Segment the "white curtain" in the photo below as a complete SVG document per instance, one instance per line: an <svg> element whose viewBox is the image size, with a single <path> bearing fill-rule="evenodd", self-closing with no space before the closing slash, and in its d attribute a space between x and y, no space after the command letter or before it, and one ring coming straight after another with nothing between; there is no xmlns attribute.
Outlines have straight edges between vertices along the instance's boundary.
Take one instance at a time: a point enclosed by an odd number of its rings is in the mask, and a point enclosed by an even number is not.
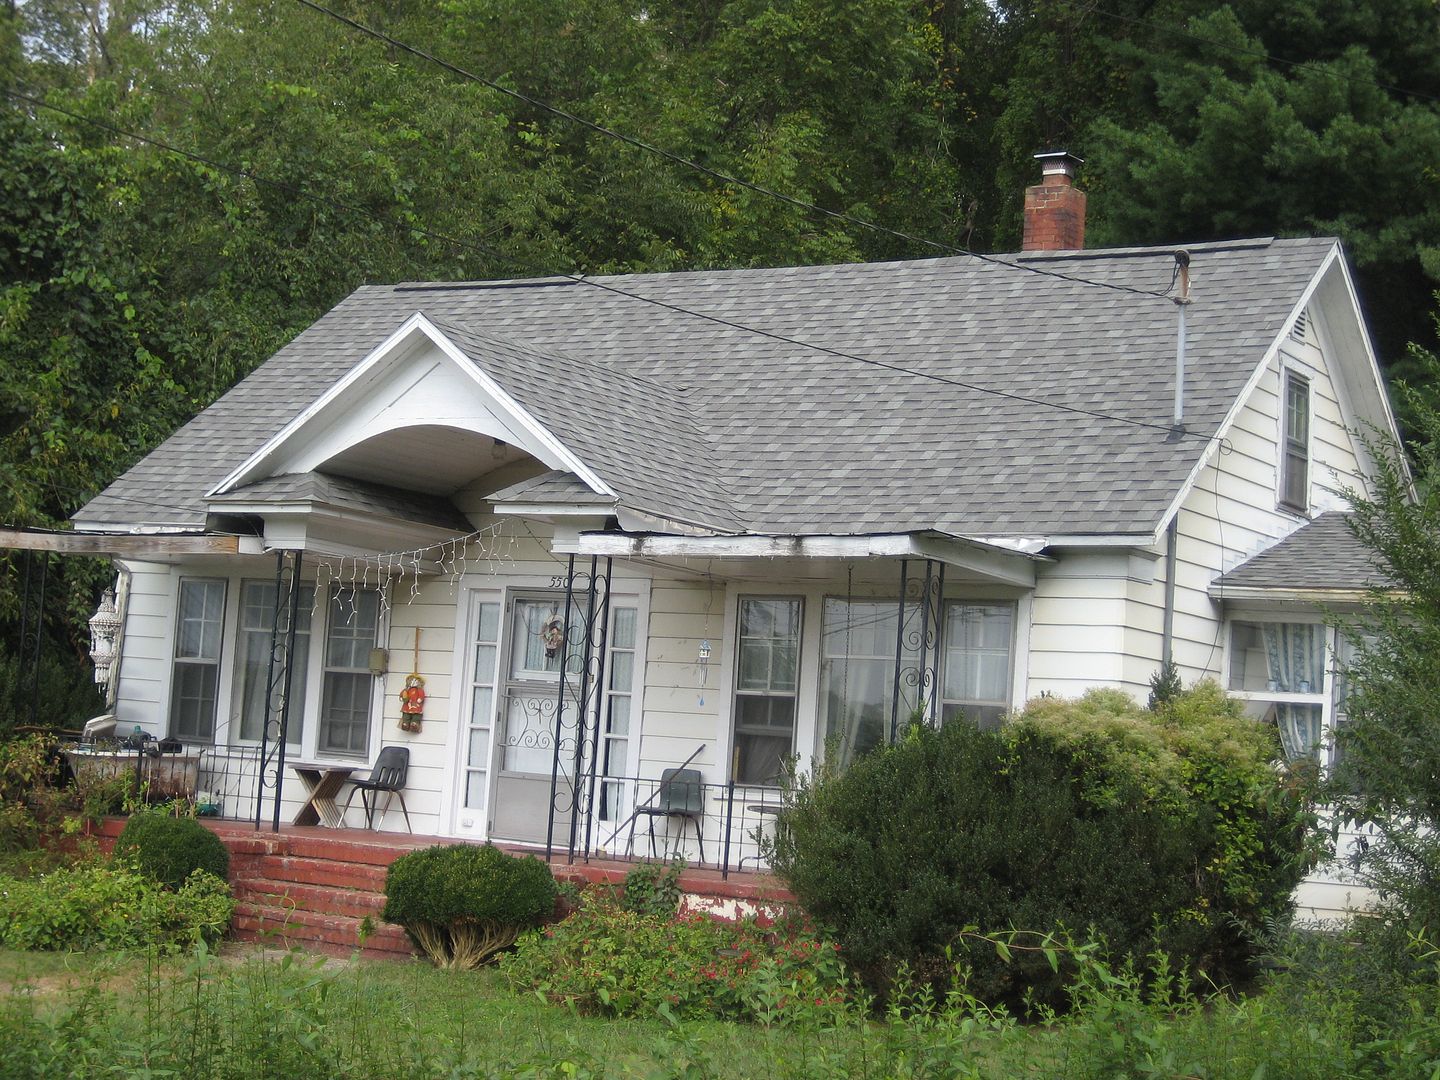
<svg viewBox="0 0 1440 1080"><path fill-rule="evenodd" d="M1272 688L1281 693L1322 693L1324 673L1323 626L1316 624L1261 623L1265 648L1268 678ZM1314 754L1322 738L1322 708L1316 704L1276 703L1274 707L1285 754L1292 759Z"/></svg>

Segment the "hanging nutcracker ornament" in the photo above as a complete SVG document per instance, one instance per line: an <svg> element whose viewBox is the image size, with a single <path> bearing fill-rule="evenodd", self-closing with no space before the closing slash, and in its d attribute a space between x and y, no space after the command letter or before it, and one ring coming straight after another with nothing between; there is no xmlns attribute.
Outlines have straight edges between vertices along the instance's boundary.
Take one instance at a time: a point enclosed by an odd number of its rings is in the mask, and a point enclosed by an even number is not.
<svg viewBox="0 0 1440 1080"><path fill-rule="evenodd" d="M419 658L420 628L416 626L415 633L414 658L412 671L406 678L404 687L399 695L401 703L401 717L399 727L405 732L420 732L425 698L424 679L418 672Z"/></svg>

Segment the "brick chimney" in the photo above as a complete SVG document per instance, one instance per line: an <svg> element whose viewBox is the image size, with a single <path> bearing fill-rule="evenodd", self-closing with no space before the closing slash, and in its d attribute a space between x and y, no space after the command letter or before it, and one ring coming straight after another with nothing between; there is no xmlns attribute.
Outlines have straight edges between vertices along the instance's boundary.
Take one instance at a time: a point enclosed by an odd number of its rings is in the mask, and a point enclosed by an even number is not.
<svg viewBox="0 0 1440 1080"><path fill-rule="evenodd" d="M1042 166L1042 183L1026 189L1025 196L1022 251L1057 251L1082 249L1084 245L1086 194L1074 186L1075 169L1084 161L1062 150L1034 154Z"/></svg>

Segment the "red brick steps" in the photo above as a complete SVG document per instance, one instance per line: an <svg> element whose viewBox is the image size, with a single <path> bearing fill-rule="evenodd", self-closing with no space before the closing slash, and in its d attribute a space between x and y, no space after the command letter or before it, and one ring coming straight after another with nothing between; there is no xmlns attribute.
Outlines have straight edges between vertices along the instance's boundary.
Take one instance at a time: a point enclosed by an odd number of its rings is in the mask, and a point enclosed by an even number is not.
<svg viewBox="0 0 1440 1080"><path fill-rule="evenodd" d="M231 855L230 880L237 904L231 928L236 939L348 956L357 949L368 958L403 958L414 954L404 930L380 920L387 867L398 857L417 848L455 842L436 837L288 826L279 832L257 831L247 823L207 820L202 822L222 839ZM765 875L737 874L724 881L718 871L692 867L681 876L681 888L687 893L711 900L782 904L793 898ZM599 861L569 865L558 859L551 867L558 878L587 883L619 883L632 866ZM102 850L109 851L124 825L124 818L101 821L96 834ZM359 936L366 917L371 923L363 947Z"/></svg>

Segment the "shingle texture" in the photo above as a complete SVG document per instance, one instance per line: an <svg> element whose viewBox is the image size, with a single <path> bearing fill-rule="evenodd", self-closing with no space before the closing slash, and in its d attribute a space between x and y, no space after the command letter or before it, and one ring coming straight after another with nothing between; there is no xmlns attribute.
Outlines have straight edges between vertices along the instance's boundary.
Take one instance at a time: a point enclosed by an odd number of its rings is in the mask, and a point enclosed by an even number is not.
<svg viewBox="0 0 1440 1080"><path fill-rule="evenodd" d="M604 289L563 281L366 287L356 291L82 509L78 523L198 524L203 518L203 494L414 313L421 311L615 490L622 504L729 532L846 534L931 529L967 536L1146 533L1154 528L1334 244L1317 238L1190 247L1194 304L1188 309L1187 429L1196 439L1169 435L1177 318L1173 303L967 258L796 268L634 275L597 279ZM1172 248L1006 257L1008 261L1065 275L1162 292L1172 281ZM776 339L796 339L877 362L871 365Z"/></svg>
<svg viewBox="0 0 1440 1080"><path fill-rule="evenodd" d="M1221 595L1226 588L1275 589L1327 589L1351 591L1383 586L1385 579L1373 562L1370 552L1350 531L1345 513L1332 512L1320 515L1275 545L1251 558L1220 577L1211 588L1212 593Z"/></svg>

